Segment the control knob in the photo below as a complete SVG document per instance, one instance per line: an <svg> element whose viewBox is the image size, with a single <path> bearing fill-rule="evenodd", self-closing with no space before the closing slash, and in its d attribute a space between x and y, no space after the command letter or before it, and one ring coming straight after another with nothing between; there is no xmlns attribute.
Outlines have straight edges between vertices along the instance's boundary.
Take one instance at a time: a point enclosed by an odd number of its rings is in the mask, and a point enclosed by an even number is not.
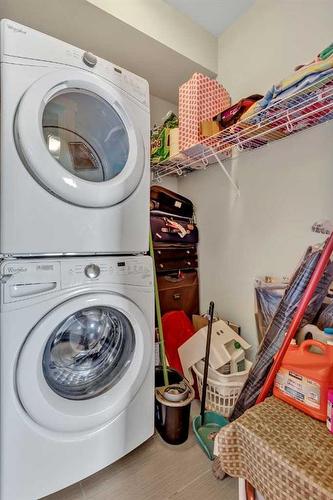
<svg viewBox="0 0 333 500"><path fill-rule="evenodd" d="M100 274L100 269L98 265L94 264L88 264L85 268L84 272L86 276L90 279L92 279L97 278Z"/></svg>
<svg viewBox="0 0 333 500"><path fill-rule="evenodd" d="M88 66L90 67L94 67L96 65L97 61L97 57L93 54L90 52L85 51L82 58L84 63Z"/></svg>

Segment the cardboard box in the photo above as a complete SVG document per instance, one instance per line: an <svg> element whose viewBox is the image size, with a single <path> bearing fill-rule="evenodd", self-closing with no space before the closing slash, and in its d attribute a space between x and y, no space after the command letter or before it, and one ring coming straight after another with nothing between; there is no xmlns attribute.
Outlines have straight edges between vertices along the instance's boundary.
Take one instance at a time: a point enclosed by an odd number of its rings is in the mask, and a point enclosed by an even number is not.
<svg viewBox="0 0 333 500"><path fill-rule="evenodd" d="M199 315L192 315L192 322L194 327L194 331L196 332L202 328L208 325L208 319ZM239 335L241 335L241 327L238 325L230 321L224 320L223 320L233 331Z"/></svg>
<svg viewBox="0 0 333 500"><path fill-rule="evenodd" d="M201 122L200 128L201 134L204 137L209 137L216 134L220 131L220 128L218 122L213 120L203 120L205 121Z"/></svg>
<svg viewBox="0 0 333 500"><path fill-rule="evenodd" d="M192 315L192 322L194 327L194 331L196 332L205 326L209 325L208 324L208 322L207 318L205 318L199 315Z"/></svg>
<svg viewBox="0 0 333 500"><path fill-rule="evenodd" d="M174 156L178 154L180 149L179 146L179 128L177 127L178 128L169 129L169 155L170 157Z"/></svg>

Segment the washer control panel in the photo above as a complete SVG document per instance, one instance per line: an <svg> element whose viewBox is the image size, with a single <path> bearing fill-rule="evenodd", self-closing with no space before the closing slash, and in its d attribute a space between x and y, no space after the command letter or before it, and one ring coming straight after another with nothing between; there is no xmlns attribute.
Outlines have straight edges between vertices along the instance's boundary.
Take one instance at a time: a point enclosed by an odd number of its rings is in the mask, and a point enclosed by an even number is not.
<svg viewBox="0 0 333 500"><path fill-rule="evenodd" d="M138 257L101 257L81 258L71 258L61 261L61 280L63 288L95 283L114 283L145 286L150 286L153 282L152 262L150 256L142 256Z"/></svg>

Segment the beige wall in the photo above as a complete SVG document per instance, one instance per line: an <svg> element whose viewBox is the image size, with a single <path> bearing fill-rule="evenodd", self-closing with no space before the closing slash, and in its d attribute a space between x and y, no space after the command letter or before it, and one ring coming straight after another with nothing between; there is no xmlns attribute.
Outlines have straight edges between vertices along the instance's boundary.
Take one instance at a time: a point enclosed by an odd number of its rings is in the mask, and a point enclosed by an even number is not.
<svg viewBox="0 0 333 500"><path fill-rule="evenodd" d="M191 19L172 7L162 0L87 0L91 3L127 23L170 48L176 51L206 68L216 73L217 71L217 38L192 21Z"/></svg>
<svg viewBox="0 0 333 500"><path fill-rule="evenodd" d="M160 125L167 112L171 110L176 114L178 114L178 108L177 104L175 104L155 96L150 95L150 118L151 128L155 125Z"/></svg>
<svg viewBox="0 0 333 500"><path fill-rule="evenodd" d="M192 174L178 181L180 191L195 201L200 232L200 256L201 300L202 312L206 309L210 300L215 300L217 309L224 316L241 324L246 339L251 343L256 344L256 332L254 320L253 280L258 275L274 274L285 275L292 272L308 244L323 239L311 233L311 225L316 220L326 218L333 219L333 143L332 139L333 123L329 122L251 153L243 153L230 168L240 187L241 194L238 199L218 165L211 167L206 171ZM297 63L306 62L332 40L333 2L320 0L259 0L253 7L220 37L219 78L228 88L235 99L257 92L262 92L290 72Z"/></svg>

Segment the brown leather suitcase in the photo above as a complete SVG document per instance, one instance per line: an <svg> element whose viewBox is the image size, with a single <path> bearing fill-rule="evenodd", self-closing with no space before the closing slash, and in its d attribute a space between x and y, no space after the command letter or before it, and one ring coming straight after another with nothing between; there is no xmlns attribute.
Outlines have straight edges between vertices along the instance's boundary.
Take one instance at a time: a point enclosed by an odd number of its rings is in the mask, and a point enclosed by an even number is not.
<svg viewBox="0 0 333 500"><path fill-rule="evenodd" d="M158 272L175 271L189 269L196 269L198 266L198 261L196 257L191 257L187 259L169 260L158 262L155 258L156 271Z"/></svg>
<svg viewBox="0 0 333 500"><path fill-rule="evenodd" d="M160 262L174 260L178 260L192 258L194 257L197 258L197 246L190 244L164 244L154 243L154 249L155 261Z"/></svg>
<svg viewBox="0 0 333 500"><path fill-rule="evenodd" d="M191 201L183 196L177 193L157 185L152 185L150 193L150 206L151 210L157 210L168 213L184 217L193 218L193 205Z"/></svg>
<svg viewBox="0 0 333 500"><path fill-rule="evenodd" d="M199 314L199 288L197 271L184 271L179 273L175 273L159 274L157 278L161 311L162 314L174 310L184 310L187 315L191 318L193 314Z"/></svg>

